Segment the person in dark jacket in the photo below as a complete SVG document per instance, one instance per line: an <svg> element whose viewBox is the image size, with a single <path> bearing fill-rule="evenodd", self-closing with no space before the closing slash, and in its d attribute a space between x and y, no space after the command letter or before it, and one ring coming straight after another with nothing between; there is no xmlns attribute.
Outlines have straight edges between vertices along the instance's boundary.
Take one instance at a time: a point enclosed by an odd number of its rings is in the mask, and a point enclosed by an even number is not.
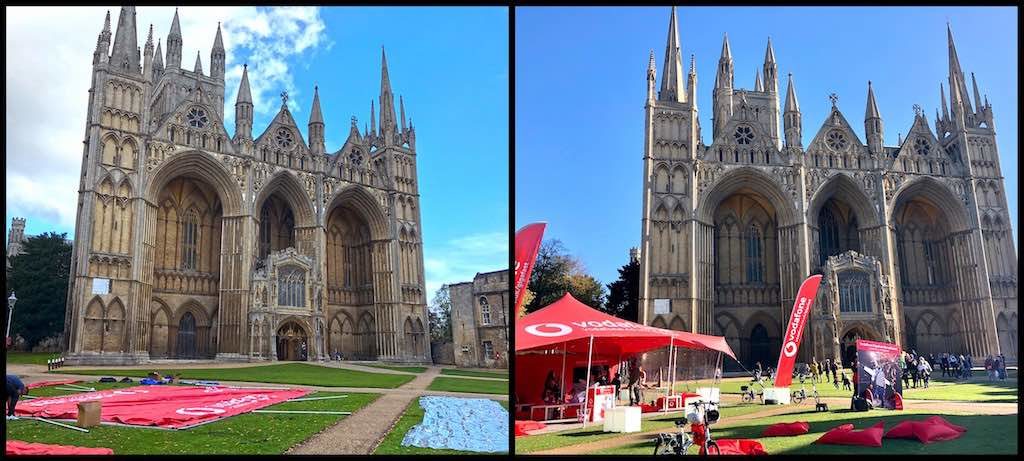
<svg viewBox="0 0 1024 461"><path fill-rule="evenodd" d="M24 383L15 375L7 374L6 377L6 386L5 397L7 401L7 420L19 419L15 415L15 411L16 405L20 397L27 394L28 390Z"/></svg>

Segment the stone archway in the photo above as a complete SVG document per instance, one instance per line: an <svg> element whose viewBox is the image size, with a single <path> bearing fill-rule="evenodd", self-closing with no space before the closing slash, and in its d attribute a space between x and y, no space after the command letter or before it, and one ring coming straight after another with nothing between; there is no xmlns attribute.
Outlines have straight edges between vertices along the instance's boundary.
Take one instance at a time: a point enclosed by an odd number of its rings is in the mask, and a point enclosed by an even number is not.
<svg viewBox="0 0 1024 461"><path fill-rule="evenodd" d="M277 331L276 336L277 340L276 348L278 361L307 361L312 352L312 344L309 336L305 328L298 322L294 320L287 320L281 324Z"/></svg>
<svg viewBox="0 0 1024 461"><path fill-rule="evenodd" d="M840 338L840 350L842 363L844 367L850 367L856 359L856 340L861 339L876 341L880 341L880 336L871 327L861 323L857 323L847 326Z"/></svg>

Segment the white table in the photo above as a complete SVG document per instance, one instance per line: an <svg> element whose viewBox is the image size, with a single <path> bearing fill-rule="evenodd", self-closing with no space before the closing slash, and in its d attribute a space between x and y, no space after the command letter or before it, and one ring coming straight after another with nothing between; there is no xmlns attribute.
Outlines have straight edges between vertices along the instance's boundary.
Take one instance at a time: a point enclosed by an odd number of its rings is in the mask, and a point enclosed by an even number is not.
<svg viewBox="0 0 1024 461"><path fill-rule="evenodd" d="M624 433L639 432L641 429L641 408L638 406L623 406L605 410L604 432L619 432Z"/></svg>

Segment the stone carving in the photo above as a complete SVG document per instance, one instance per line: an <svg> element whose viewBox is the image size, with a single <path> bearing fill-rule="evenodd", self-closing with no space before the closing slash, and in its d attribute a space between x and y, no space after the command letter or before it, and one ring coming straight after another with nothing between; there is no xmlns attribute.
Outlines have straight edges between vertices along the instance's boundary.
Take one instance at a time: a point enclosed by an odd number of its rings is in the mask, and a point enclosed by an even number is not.
<svg viewBox="0 0 1024 461"><path fill-rule="evenodd" d="M274 167L261 163L257 163L253 169L253 196L255 197L257 192L259 191L273 172Z"/></svg>
<svg viewBox="0 0 1024 461"><path fill-rule="evenodd" d="M710 187L721 173L725 171L725 167L720 164L710 164L701 162L703 163L698 163L699 189L698 193L703 194L706 189Z"/></svg>
<svg viewBox="0 0 1024 461"><path fill-rule="evenodd" d="M906 176L904 173L889 171L883 175L883 186L886 200L889 201L893 199L896 192L905 180Z"/></svg>
<svg viewBox="0 0 1024 461"><path fill-rule="evenodd" d="M245 191L245 186L248 168L252 165L252 161L249 159L236 157L229 155L222 155L221 160L232 174L241 190Z"/></svg>

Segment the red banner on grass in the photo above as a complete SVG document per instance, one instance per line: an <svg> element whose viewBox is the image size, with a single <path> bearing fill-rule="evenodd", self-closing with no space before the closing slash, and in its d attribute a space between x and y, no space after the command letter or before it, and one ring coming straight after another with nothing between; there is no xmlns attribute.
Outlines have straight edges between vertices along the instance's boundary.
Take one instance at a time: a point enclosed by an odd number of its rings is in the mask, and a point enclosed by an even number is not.
<svg viewBox="0 0 1024 461"><path fill-rule="evenodd" d="M540 247L546 223L532 223L518 230L515 237L515 311L517 318L523 300L523 296L528 285L530 276Z"/></svg>
<svg viewBox="0 0 1024 461"><path fill-rule="evenodd" d="M5 455L11 456L14 455L114 455L113 450L109 448L97 448L63 445L33 443L15 440L7 440L5 444Z"/></svg>
<svg viewBox="0 0 1024 461"><path fill-rule="evenodd" d="M783 342L774 383L776 387L788 387L792 381L792 371L806 322L811 313L822 275L812 275L802 283L798 292L789 321L783 335Z"/></svg>
<svg viewBox="0 0 1024 461"><path fill-rule="evenodd" d="M158 426L166 428L180 429L254 410L306 395L311 391L304 389L269 389L154 385L115 389L19 402L16 408L16 415L58 419L77 419L77 403L91 401L101 401L101 421L142 426Z"/></svg>

